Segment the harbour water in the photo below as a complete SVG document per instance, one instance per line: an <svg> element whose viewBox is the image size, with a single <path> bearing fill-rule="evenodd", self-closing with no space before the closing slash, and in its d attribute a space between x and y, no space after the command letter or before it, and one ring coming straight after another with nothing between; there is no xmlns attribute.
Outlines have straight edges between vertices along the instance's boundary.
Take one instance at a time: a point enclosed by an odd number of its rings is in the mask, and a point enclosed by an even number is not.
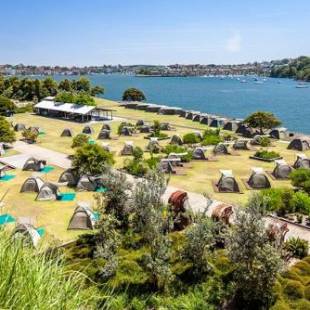
<svg viewBox="0 0 310 310"><path fill-rule="evenodd" d="M182 107L187 109L237 118L242 118L255 111L269 111L273 113L282 120L283 126L292 131L310 134L310 86L301 88L295 87L299 84L295 80L285 79L267 78L247 76L246 77L138 77L127 75L111 75L92 75L88 76L93 84L104 86L105 90L104 98L115 100L120 100L124 90L130 87L135 87L141 89L145 93L148 102L165 105ZM55 76L56 80L66 78L63 76Z"/></svg>

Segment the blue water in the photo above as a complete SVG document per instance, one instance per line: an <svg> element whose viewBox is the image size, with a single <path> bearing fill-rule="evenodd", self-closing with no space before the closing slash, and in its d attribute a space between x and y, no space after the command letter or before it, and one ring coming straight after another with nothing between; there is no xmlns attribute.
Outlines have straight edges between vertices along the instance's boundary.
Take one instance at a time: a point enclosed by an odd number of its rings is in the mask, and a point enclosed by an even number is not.
<svg viewBox="0 0 310 310"><path fill-rule="evenodd" d="M135 87L143 90L149 102L174 106L232 117L241 118L257 110L270 111L282 120L284 126L293 131L302 132L310 134L310 82L308 88L296 88L297 82L293 80L268 78L264 83L260 77L261 84L255 83L253 77L239 78L247 80L247 83L242 83L235 78L203 77L140 77L121 75L90 75L89 78L93 84L104 86L105 90L104 98L115 100L120 100L124 90L130 87ZM56 79L62 79L66 77L55 76Z"/></svg>

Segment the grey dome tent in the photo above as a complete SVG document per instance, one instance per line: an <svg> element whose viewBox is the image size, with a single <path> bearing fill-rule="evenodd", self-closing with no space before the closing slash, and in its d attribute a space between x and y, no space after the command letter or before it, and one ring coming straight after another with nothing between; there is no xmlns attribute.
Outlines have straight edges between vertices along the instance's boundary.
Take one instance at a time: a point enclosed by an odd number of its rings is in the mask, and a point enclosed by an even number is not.
<svg viewBox="0 0 310 310"><path fill-rule="evenodd" d="M108 139L112 138L110 136L110 130L105 129L101 129L101 130L97 138L97 139L101 140Z"/></svg>
<svg viewBox="0 0 310 310"><path fill-rule="evenodd" d="M253 129L243 124L239 124L239 126L237 130L236 131L237 134L241 134L243 136L248 138L252 138L257 132Z"/></svg>
<svg viewBox="0 0 310 310"><path fill-rule="evenodd" d="M179 114L181 118L182 117L185 118L187 111L183 109L181 109Z"/></svg>
<svg viewBox="0 0 310 310"><path fill-rule="evenodd" d="M48 182L47 182L42 185L38 194L36 198L36 200L43 201L53 200L57 200L57 199L59 196L58 186L52 183Z"/></svg>
<svg viewBox="0 0 310 310"><path fill-rule="evenodd" d="M226 154L228 154L229 153L226 145L222 143L217 144L214 148L213 151L215 155Z"/></svg>
<svg viewBox="0 0 310 310"><path fill-rule="evenodd" d="M210 117L208 116L204 116L200 119L200 123L202 124L209 125L210 119Z"/></svg>
<svg viewBox="0 0 310 310"><path fill-rule="evenodd" d="M310 138L306 137L299 137L294 139L293 139L288 146L288 149L292 149L296 150L301 151L309 150L310 148Z"/></svg>
<svg viewBox="0 0 310 310"><path fill-rule="evenodd" d="M181 145L183 145L183 141L181 137L178 135L176 134L172 136L170 142L170 144Z"/></svg>
<svg viewBox="0 0 310 310"><path fill-rule="evenodd" d="M85 134L93 134L94 132L94 130L91 126L87 125L83 128L82 133Z"/></svg>
<svg viewBox="0 0 310 310"><path fill-rule="evenodd" d="M192 120L193 116L193 112L188 111L186 114L185 118L188 119Z"/></svg>
<svg viewBox="0 0 310 310"><path fill-rule="evenodd" d="M96 219L95 215L93 211L90 207L88 203L80 202L76 208L75 209L68 226L68 230L93 230L95 227Z"/></svg>
<svg viewBox="0 0 310 310"><path fill-rule="evenodd" d="M41 238L41 237L37 230L30 224L18 224L13 231L12 235L12 239L15 240L22 240L23 244L27 246L30 246L37 247L38 244Z"/></svg>
<svg viewBox="0 0 310 310"><path fill-rule="evenodd" d="M219 180L216 185L220 193L221 192L228 192L232 193L236 192L240 192L239 186L232 173L232 170L220 170L221 174L221 176Z"/></svg>
<svg viewBox="0 0 310 310"><path fill-rule="evenodd" d="M153 153L159 153L161 151L161 147L160 146L157 138L155 137L151 137L148 144L146 148L147 150Z"/></svg>
<svg viewBox="0 0 310 310"><path fill-rule="evenodd" d="M275 178L280 179L286 179L288 178L290 173L293 171L292 167L291 167L287 164L285 160L275 160L275 163L276 165L272 173Z"/></svg>
<svg viewBox="0 0 310 310"><path fill-rule="evenodd" d="M293 166L296 169L301 168L310 169L310 158L308 158L305 154L299 153L301 154L297 154L297 157L295 162Z"/></svg>
<svg viewBox="0 0 310 310"><path fill-rule="evenodd" d="M102 126L101 130L105 129L106 130L111 130L111 128L109 124L105 123L102 125Z"/></svg>
<svg viewBox="0 0 310 310"><path fill-rule="evenodd" d="M84 191L96 191L96 190L98 187L98 185L96 181L95 177L90 176L86 175L82 175L84 176L81 176L78 182L77 186L77 190Z"/></svg>
<svg viewBox="0 0 310 310"><path fill-rule="evenodd" d="M27 128L26 127L25 125L21 123L17 123L14 127L14 130L18 132L19 131L23 131Z"/></svg>
<svg viewBox="0 0 310 310"><path fill-rule="evenodd" d="M121 130L121 135L128 136L132 136L132 128L130 127L124 126Z"/></svg>
<svg viewBox="0 0 310 310"><path fill-rule="evenodd" d="M24 182L21 188L20 192L35 192L39 193L39 192L41 188L44 184L44 181L39 177L28 177Z"/></svg>
<svg viewBox="0 0 310 310"><path fill-rule="evenodd" d="M132 155L133 155L134 145L132 141L126 141L122 150L121 151L121 155L125 156Z"/></svg>
<svg viewBox="0 0 310 310"><path fill-rule="evenodd" d="M197 130L196 130L192 133L201 140L203 139L203 136L201 132Z"/></svg>
<svg viewBox="0 0 310 310"><path fill-rule="evenodd" d="M211 127L219 128L223 127L225 123L225 119L223 118L215 118L213 119L212 119L209 125Z"/></svg>
<svg viewBox="0 0 310 310"><path fill-rule="evenodd" d="M202 147L196 147L194 151L193 152L193 159L200 160L207 160L207 158L205 154L205 149Z"/></svg>
<svg viewBox="0 0 310 310"><path fill-rule="evenodd" d="M46 161L44 160L38 160L33 157L32 157L28 159L27 159L22 169L22 170L27 171L40 171L45 167L46 163Z"/></svg>
<svg viewBox="0 0 310 310"><path fill-rule="evenodd" d="M72 137L73 135L72 130L68 128L65 128L61 134L61 137Z"/></svg>
<svg viewBox="0 0 310 310"><path fill-rule="evenodd" d="M192 118L192 121L195 122L200 122L201 116L200 114L194 114Z"/></svg>
<svg viewBox="0 0 310 310"><path fill-rule="evenodd" d="M139 128L140 133L150 133L151 131L151 127L147 125L144 125Z"/></svg>
<svg viewBox="0 0 310 310"><path fill-rule="evenodd" d="M146 111L149 112L154 112L154 113L158 112L161 108L161 106L157 105L149 105L146 107Z"/></svg>
<svg viewBox="0 0 310 310"><path fill-rule="evenodd" d="M238 122L234 121L228 121L223 127L224 130L232 131L236 131L238 128Z"/></svg>
<svg viewBox="0 0 310 310"><path fill-rule="evenodd" d="M165 131L171 130L171 127L169 123L165 122L161 123L160 124L160 130L167 130Z"/></svg>
<svg viewBox="0 0 310 310"><path fill-rule="evenodd" d="M240 140L236 140L233 145L233 148L236 150L249 150L248 145L248 141L246 140L242 140L238 139Z"/></svg>
<svg viewBox="0 0 310 310"><path fill-rule="evenodd" d="M144 120L141 119L136 122L136 126L144 126L145 124Z"/></svg>
<svg viewBox="0 0 310 310"><path fill-rule="evenodd" d="M254 138L250 140L250 144L255 145L261 145L262 140L262 136L260 135L256 135L253 137Z"/></svg>
<svg viewBox="0 0 310 310"><path fill-rule="evenodd" d="M70 168L66 170L60 175L58 182L61 183L67 183L68 186L73 187L77 185L79 179L78 170L73 168Z"/></svg>
<svg viewBox="0 0 310 310"><path fill-rule="evenodd" d="M247 182L250 187L254 189L259 189L270 188L271 186L270 182L266 175L265 174L263 169L261 168L252 168L252 172Z"/></svg>
<svg viewBox="0 0 310 310"><path fill-rule="evenodd" d="M284 139L288 138L288 133L286 128L275 128L270 131L269 136L274 139Z"/></svg>
<svg viewBox="0 0 310 310"><path fill-rule="evenodd" d="M146 110L146 109L149 105L150 104L144 103L139 103L136 107L137 110Z"/></svg>
<svg viewBox="0 0 310 310"><path fill-rule="evenodd" d="M159 164L159 170L164 173L175 174L176 172L173 167L172 162L171 164L171 160L165 159L161 159L160 163Z"/></svg>

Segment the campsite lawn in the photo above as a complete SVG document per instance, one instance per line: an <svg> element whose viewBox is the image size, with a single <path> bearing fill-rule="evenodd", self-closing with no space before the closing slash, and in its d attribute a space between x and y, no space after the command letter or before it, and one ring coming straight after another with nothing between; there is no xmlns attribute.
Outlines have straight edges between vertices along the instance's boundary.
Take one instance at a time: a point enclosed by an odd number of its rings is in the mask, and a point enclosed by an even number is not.
<svg viewBox="0 0 310 310"><path fill-rule="evenodd" d="M13 174L17 177L7 182L0 182L0 200L7 191L7 194L3 200L4 206L1 211L2 215L8 213L12 215L16 218L21 217L30 217L34 223L35 227L39 227L43 226L46 230L45 240L58 242L69 241L75 238L82 231L67 231L67 227L70 219L76 206L77 201L93 201L93 193L81 192L76 192L76 200L68 202L56 201L35 201L37 193L20 193L20 190L23 183L27 178L33 175L39 176L45 181L57 182L59 176L63 170L55 166L55 169L49 173L45 174L17 169L9 171L8 174ZM60 187L60 192L74 192L73 189L66 187ZM7 224L10 226L15 226L11 224Z"/></svg>
<svg viewBox="0 0 310 310"><path fill-rule="evenodd" d="M237 155L228 155L218 156L216 161L192 161L180 169L180 174L171 176L170 185L189 191L209 194L212 198L234 204L244 204L253 191L246 189L242 179L248 179L251 172L251 167L261 167L270 172L274 169L274 164L250 159L249 156L254 154L255 150L247 151L239 150ZM17 216L33 216L37 221L36 226L45 226L49 237L67 241L72 239L82 232L67 231L67 225L78 200L93 201L93 193L78 192L75 202L39 202L35 201L36 194L20 194L19 190L25 179L33 173L17 170L13 172L18 176L9 182L0 184L0 196L9 188L9 192L5 200L6 205L4 212ZM112 140L96 140L102 124L98 123L90 124L96 132L90 137L99 143L108 142L115 155L117 169L121 168L126 158L119 155L125 141L132 141L144 150L149 140L145 139L146 134L137 134L131 137L117 136L117 128L121 121L120 117L125 117L135 123L137 119L142 119L150 123L156 120L170 123L177 130L165 132L170 136L176 133L183 135L196 129L206 129L207 126L175 116L159 115L142 111L130 110L120 107L114 102L98 98L98 104L115 109L115 119L110 124L112 128ZM71 128L74 135L80 133L85 125L68 121L38 116L30 113L14 115L11 119L14 123L18 122L23 123L27 126L37 126L42 128L46 134L39 136L38 145L53 150L67 154L73 154L75 150L71 149L72 137L59 137L64 128ZM212 181L217 181L220 176L219 169L231 169L244 194L219 193L215 192L212 185ZM293 164L296 158L296 151L287 149L287 144L279 141L273 141L273 145L267 149L278 152L289 164ZM42 177L52 181L57 181L62 170L58 168ZM274 180L268 175L273 187L291 186L289 181ZM164 146L170 140L162 140L159 145ZM66 187L60 191L73 191ZM212 155L212 150L208 150L207 156ZM17 133L17 137L21 138L21 133ZM310 157L310 150L306 154ZM150 155L146 152L145 157Z"/></svg>

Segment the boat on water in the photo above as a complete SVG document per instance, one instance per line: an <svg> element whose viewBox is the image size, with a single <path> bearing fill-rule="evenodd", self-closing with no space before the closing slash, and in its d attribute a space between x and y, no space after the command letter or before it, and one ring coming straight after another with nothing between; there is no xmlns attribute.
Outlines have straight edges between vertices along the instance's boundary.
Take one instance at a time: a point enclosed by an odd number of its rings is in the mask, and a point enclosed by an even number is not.
<svg viewBox="0 0 310 310"><path fill-rule="evenodd" d="M247 83L248 82L244 79L239 82L243 83Z"/></svg>
<svg viewBox="0 0 310 310"><path fill-rule="evenodd" d="M307 88L310 86L304 83L298 83L296 86L296 88Z"/></svg>

